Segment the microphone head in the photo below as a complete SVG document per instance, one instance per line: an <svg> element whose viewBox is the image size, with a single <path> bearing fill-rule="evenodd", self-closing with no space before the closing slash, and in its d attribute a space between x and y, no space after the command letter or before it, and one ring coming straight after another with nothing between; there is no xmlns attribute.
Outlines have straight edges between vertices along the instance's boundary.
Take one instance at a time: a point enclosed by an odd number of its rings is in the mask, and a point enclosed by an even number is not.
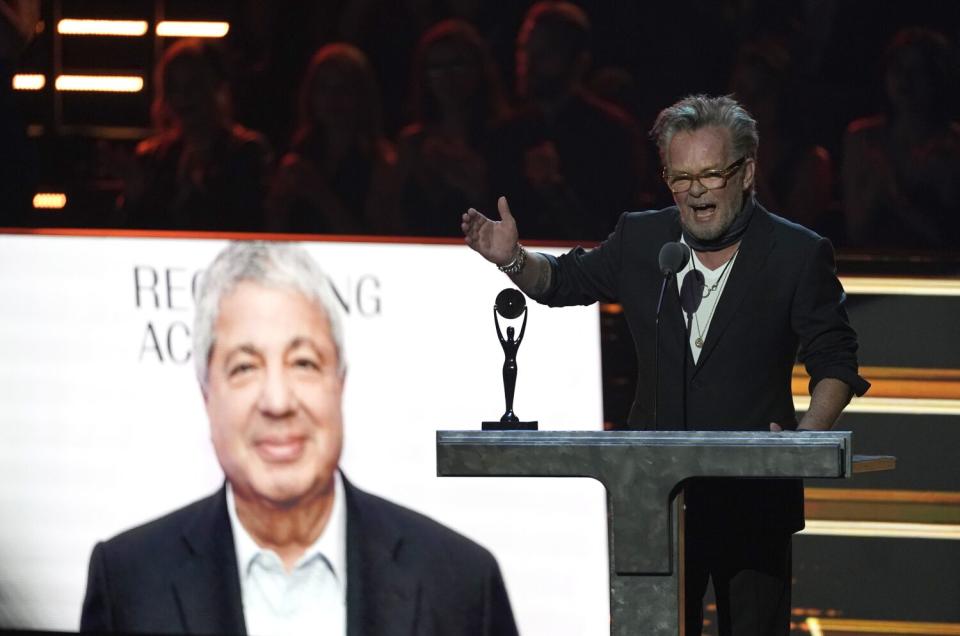
<svg viewBox="0 0 960 636"><path fill-rule="evenodd" d="M683 311L688 314L696 312L702 301L705 284L705 279L703 273L696 269L689 270L683 280L680 291L680 301Z"/></svg>
<svg viewBox="0 0 960 636"><path fill-rule="evenodd" d="M659 264L661 272L665 277L676 273L682 269L687 263L690 257L690 250L685 244L678 242L669 242L664 244L659 253Z"/></svg>
<svg viewBox="0 0 960 636"><path fill-rule="evenodd" d="M525 308L525 296L518 290L514 288L504 288L497 296L495 302L495 308L498 314L506 319L513 319L520 316Z"/></svg>

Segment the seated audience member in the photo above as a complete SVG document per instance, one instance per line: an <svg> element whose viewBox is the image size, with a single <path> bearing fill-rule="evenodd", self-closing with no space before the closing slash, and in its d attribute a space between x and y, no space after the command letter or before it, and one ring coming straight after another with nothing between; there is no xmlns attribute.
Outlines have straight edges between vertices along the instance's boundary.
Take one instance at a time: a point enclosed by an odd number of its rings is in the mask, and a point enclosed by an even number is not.
<svg viewBox="0 0 960 636"><path fill-rule="evenodd" d="M472 26L462 20L445 20L429 30L422 38L415 56L412 74L411 98L414 121L401 132L399 146L402 208L408 233L429 236L454 236L459 232L457 211L471 207L490 206L493 202L487 181L488 165L482 147L489 133L506 116L506 104L496 66L483 40Z"/></svg>
<svg viewBox="0 0 960 636"><path fill-rule="evenodd" d="M844 209L850 242L856 246L915 248L954 248L960 232L960 124L952 120L955 105L956 77L954 50L946 38L927 29L911 28L897 33L885 54L883 79L887 105L885 113L856 120L849 125L845 136L842 172Z"/></svg>
<svg viewBox="0 0 960 636"><path fill-rule="evenodd" d="M334 43L322 47L311 60L301 87L299 123L290 150L282 159L272 185L269 203L270 225L273 229L298 232L361 234L394 232L397 228L395 187L396 155L394 147L383 135L380 98L375 75L364 53L350 44Z"/></svg>
<svg viewBox="0 0 960 636"><path fill-rule="evenodd" d="M343 439L342 400L347 366L338 303L326 277L306 252L295 245L250 242L230 244L207 269L199 288L194 329L194 360L209 422L214 451L226 477L225 485L211 496L96 545L92 553L80 630L104 633L300 635L516 636L517 632L497 562L488 551L430 519L354 487L338 468Z"/></svg>
<svg viewBox="0 0 960 636"><path fill-rule="evenodd" d="M521 110L493 135L491 155L491 190L504 194L529 216L522 221L534 238L598 240L604 237L622 212L637 206L641 172L640 131L623 111L585 92L581 82L590 65L590 24L582 10L570 2L544 2L536 3L528 12L518 35L516 77Z"/></svg>
<svg viewBox="0 0 960 636"><path fill-rule="evenodd" d="M227 75L220 53L211 42L198 39L177 41L165 52L156 69L153 114L158 133L140 143L136 152L136 161L125 165L122 205L128 227L167 229L257 231L263 229L263 204L266 177L269 173L270 153L267 142L258 134L232 122Z"/></svg>
<svg viewBox="0 0 960 636"><path fill-rule="evenodd" d="M787 218L827 236L835 241L842 238L843 228L834 194L833 162L827 149L804 138L803 121L791 106L797 103L790 80L793 76L793 66L788 49L774 40L767 39L744 45L741 49L730 80L730 90L758 122L758 132L763 142L759 149L758 162L766 168L756 177L755 186L758 199Z"/></svg>

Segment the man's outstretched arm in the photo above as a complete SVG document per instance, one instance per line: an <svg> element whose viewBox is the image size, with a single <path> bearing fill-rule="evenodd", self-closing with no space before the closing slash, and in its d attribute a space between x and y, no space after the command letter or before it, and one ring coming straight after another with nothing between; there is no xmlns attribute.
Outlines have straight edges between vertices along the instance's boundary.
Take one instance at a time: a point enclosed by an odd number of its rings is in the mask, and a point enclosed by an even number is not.
<svg viewBox="0 0 960 636"><path fill-rule="evenodd" d="M465 237L465 242L487 260L502 268L507 269L507 274L520 290L529 296L534 297L541 295L549 289L552 282L552 268L546 257L539 253L525 250L519 243L519 235L516 223L505 197L499 197L498 205L501 221L493 221L471 207L462 217L461 228Z"/></svg>

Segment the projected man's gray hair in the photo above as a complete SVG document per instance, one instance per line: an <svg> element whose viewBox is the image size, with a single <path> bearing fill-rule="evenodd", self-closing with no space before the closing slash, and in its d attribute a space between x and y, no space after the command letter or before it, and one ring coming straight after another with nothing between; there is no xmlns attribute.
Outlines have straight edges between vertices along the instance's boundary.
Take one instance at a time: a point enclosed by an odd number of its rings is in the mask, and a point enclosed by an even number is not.
<svg viewBox="0 0 960 636"><path fill-rule="evenodd" d="M196 300L196 310L193 333L193 346L196 374L202 388L206 390L209 373L209 363L216 341L215 326L219 313L221 300L228 295L242 282L250 282L269 287L292 289L301 293L324 312L330 325L331 335L337 351L338 371L342 376L346 367L342 321L339 306L329 279L318 265L302 247L289 243L257 241L232 242L215 259L201 277Z"/></svg>

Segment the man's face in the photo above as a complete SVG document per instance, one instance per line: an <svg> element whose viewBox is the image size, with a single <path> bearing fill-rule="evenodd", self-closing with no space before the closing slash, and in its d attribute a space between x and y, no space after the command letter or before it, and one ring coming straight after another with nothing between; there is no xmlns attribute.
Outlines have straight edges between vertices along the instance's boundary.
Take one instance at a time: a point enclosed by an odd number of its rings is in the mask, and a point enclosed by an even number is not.
<svg viewBox="0 0 960 636"><path fill-rule="evenodd" d="M338 356L325 312L297 291L244 282L221 300L219 316L214 327L215 343L210 362L208 384L205 400L214 448L224 472L239 497L252 498L271 506L289 508L308 499L330 492L342 447L342 410L343 377L338 371Z"/></svg>
<svg viewBox="0 0 960 636"><path fill-rule="evenodd" d="M743 205L744 191L752 186L755 164L749 158L738 171L728 178L725 187L708 191L699 181L694 180L688 192L673 193L674 200L680 211L681 222L686 230L700 240L712 240L722 235L730 226ZM710 126L692 131L682 131L675 134L669 143L667 155L667 169L670 174L684 173L697 176L706 170L723 170L740 158L732 156L732 144L729 131L723 128Z"/></svg>

